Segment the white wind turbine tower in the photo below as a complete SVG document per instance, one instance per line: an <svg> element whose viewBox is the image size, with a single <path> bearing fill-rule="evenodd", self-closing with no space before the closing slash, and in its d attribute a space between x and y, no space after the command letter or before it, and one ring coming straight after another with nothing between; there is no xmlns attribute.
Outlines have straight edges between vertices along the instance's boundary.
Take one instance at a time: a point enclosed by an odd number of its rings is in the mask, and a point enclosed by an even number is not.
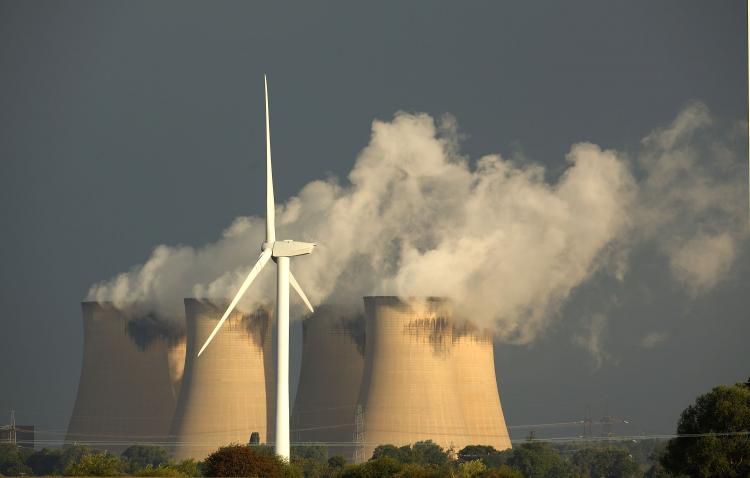
<svg viewBox="0 0 750 478"><path fill-rule="evenodd" d="M267 80L264 75L265 99L267 179L266 241L262 244L260 257L250 272L224 314L198 353L198 357L204 351L253 281L272 257L277 266L277 290L276 313L278 331L277 336L277 382L276 437L275 450L276 454L289 460L290 456L289 403L289 283L295 289L309 310L313 311L312 306L290 270L290 258L311 253L316 244L285 240L276 241L275 230L275 207L273 190L270 137Z"/></svg>

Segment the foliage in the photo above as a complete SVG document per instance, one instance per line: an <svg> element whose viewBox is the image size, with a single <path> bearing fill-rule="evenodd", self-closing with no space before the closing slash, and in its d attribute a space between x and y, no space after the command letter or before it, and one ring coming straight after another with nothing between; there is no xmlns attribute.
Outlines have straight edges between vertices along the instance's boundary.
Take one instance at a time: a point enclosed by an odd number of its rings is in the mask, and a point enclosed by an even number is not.
<svg viewBox="0 0 750 478"><path fill-rule="evenodd" d="M458 452L458 461L465 461L480 460L483 464L489 468L498 467L506 463L509 457L513 453L510 450L500 451L489 445L470 445L465 447Z"/></svg>
<svg viewBox="0 0 750 478"><path fill-rule="evenodd" d="M271 478L280 478L284 476L286 471L285 463L277 456L261 451L256 446L240 445L231 445L221 448L212 454L204 461L204 475L209 476L256 477Z"/></svg>
<svg viewBox="0 0 750 478"><path fill-rule="evenodd" d="M444 465L449 462L449 453L430 440L425 441L420 441L411 446L407 445L400 447L396 447L393 445L381 445L375 448L371 460L376 460L382 458L391 458L401 463L408 464L427 464L439 466Z"/></svg>
<svg viewBox="0 0 750 478"><path fill-rule="evenodd" d="M436 465L422 465L414 463L406 464L398 472L393 475L394 478L444 478L450 476L445 468L440 467Z"/></svg>
<svg viewBox="0 0 750 478"><path fill-rule="evenodd" d="M400 471L403 467L402 463L391 457L385 456L384 457L374 458L364 464L346 466L339 476L341 478L383 478L393 476Z"/></svg>
<svg viewBox="0 0 750 478"><path fill-rule="evenodd" d="M36 476L51 475L57 475L62 474L64 470L63 459L63 452L60 450L52 450L45 448L44 449L33 452L26 460L25 463Z"/></svg>
<svg viewBox="0 0 750 478"><path fill-rule="evenodd" d="M466 461L459 464L458 469L458 476L461 478L475 478L480 476L487 470L487 466L480 460L473 460L471 461Z"/></svg>
<svg viewBox="0 0 750 478"><path fill-rule="evenodd" d="M167 464L161 464L154 468L151 464L147 464L144 468L138 470L132 475L139 477L188 477L188 475L175 466Z"/></svg>
<svg viewBox="0 0 750 478"><path fill-rule="evenodd" d="M148 464L153 468L157 468L162 464L168 463L169 457L166 449L160 446L142 445L132 445L125 450L121 455L128 465L127 468L130 473L145 468Z"/></svg>
<svg viewBox="0 0 750 478"><path fill-rule="evenodd" d="M60 473L62 474L69 465L80 460L85 455L93 454L95 452L89 446L83 445L65 445L62 450L62 455L60 467Z"/></svg>
<svg viewBox="0 0 750 478"><path fill-rule="evenodd" d="M717 386L710 392L698 397L694 404L683 411L677 428L678 435L745 432L744 434L691 437L680 437L670 440L661 461L666 471L676 475L682 474L697 477L724 477L729 478L750 476L750 437L747 433L750 429L750 380L745 383L738 383L732 386Z"/></svg>
<svg viewBox="0 0 750 478"><path fill-rule="evenodd" d="M202 476L200 467L200 463L193 459L186 459L171 465L174 468L178 470L185 475L191 477L197 477Z"/></svg>
<svg viewBox="0 0 750 478"><path fill-rule="evenodd" d="M327 461L329 468L334 469L338 469L343 468L346 464L346 460L343 456L339 455L335 455L331 457Z"/></svg>
<svg viewBox="0 0 750 478"><path fill-rule="evenodd" d="M250 437L249 444L252 445L259 445L260 443L260 437L259 433L257 431L253 432L252 432Z"/></svg>
<svg viewBox="0 0 750 478"><path fill-rule="evenodd" d="M327 463L322 463L316 460L301 458L293 459L292 468L298 470L301 475L305 478L320 478L327 477L331 474Z"/></svg>
<svg viewBox="0 0 750 478"><path fill-rule="evenodd" d="M576 471L586 477L625 478L629 478L639 476L640 472L638 465L626 449L619 448L608 447L606 448L586 448L578 451L572 456L571 463Z"/></svg>
<svg viewBox="0 0 750 478"><path fill-rule="evenodd" d="M502 465L497 468L489 468L481 475L481 478L525 478L518 470L513 469L506 465Z"/></svg>
<svg viewBox="0 0 750 478"><path fill-rule="evenodd" d="M527 478L560 478L569 476L571 474L570 467L554 449L550 445L540 442L529 442L521 445L513 450L512 454L508 460L508 465L513 468L519 471Z"/></svg>
<svg viewBox="0 0 750 478"><path fill-rule="evenodd" d="M328 450L325 445L313 444L308 444L306 445L296 445L292 446L290 451L292 463L296 460L309 460L324 464L327 464L328 454Z"/></svg>
<svg viewBox="0 0 750 478"><path fill-rule="evenodd" d="M26 459L31 455L31 451L13 444L0 444L0 474L8 476L16 476L22 474L27 474L31 472L31 470L25 463Z"/></svg>
<svg viewBox="0 0 750 478"><path fill-rule="evenodd" d="M66 467L64 474L70 476L114 476L121 475L125 467L125 463L118 457L104 453L98 453L84 455L78 460L71 463Z"/></svg>

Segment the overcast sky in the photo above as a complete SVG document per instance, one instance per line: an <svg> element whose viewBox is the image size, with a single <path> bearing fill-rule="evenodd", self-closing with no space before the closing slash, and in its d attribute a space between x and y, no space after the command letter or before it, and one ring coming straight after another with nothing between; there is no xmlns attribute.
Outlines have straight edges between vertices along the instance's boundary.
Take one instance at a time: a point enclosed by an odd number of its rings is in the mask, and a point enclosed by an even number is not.
<svg viewBox="0 0 750 478"><path fill-rule="evenodd" d="M424 112L435 119L452 114L463 137L459 152L472 164L483 155L494 154L546 168L546 181L553 183L571 166L565 157L575 143L590 142L635 161L655 140L643 142L653 131L668 129L681 112L700 101L712 119L711 145L730 136L728 150L741 153L742 208L747 208L747 7L744 1L536 2L359 2L250 3L246 2L1 2L0 7L0 280L0 424L9 408L17 410L17 420L47 430L65 430L75 398L82 348L80 303L91 285L143 263L158 244L199 246L216 241L236 217L262 214L264 208L262 74L268 73L271 84L276 198L280 204L314 180L336 176L343 184L371 137L373 120L390 123L397 111ZM573 289L551 314L549 325L528 345L496 344L496 365L503 404L509 426L581 419L588 403L596 417L609 413L631 421L628 432L672 433L681 409L713 385L743 380L750 376L749 334L750 259L747 237L733 228L731 257L714 280L697 289L671 276L669 262L658 239L631 249L625 280L597 272ZM683 234L691 224L656 228L660 238ZM700 167L713 172L716 154L698 154ZM572 434L576 430L540 429L538 435ZM257 256L248 250L248 265Z"/></svg>

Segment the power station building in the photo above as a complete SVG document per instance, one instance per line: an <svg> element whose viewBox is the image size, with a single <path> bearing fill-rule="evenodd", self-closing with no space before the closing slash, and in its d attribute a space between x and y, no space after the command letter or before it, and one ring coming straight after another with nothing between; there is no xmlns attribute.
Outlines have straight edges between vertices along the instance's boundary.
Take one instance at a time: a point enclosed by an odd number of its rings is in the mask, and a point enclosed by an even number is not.
<svg viewBox="0 0 750 478"><path fill-rule="evenodd" d="M339 306L323 304L303 322L303 345L300 376L291 421L291 438L293 443L326 443L330 455L341 455L351 460L356 449L351 444L355 431L355 417L364 364L364 318L360 311L352 311Z"/></svg>
<svg viewBox="0 0 750 478"><path fill-rule="evenodd" d="M404 445L423 440L431 440L443 447L458 450L470 444L490 445L501 451L511 447L496 384L491 338L455 323L451 302L441 298L365 297L366 332L364 373L359 397L360 409L355 421L355 441L359 443L356 455L357 462L369 459L375 447L380 444Z"/></svg>
<svg viewBox="0 0 750 478"><path fill-rule="evenodd" d="M272 325L271 314L263 309L249 315L235 310L215 337L212 344L198 358L197 353L228 306L229 301L185 299L187 335L185 362L180 394L170 433L176 444L174 454L177 459L192 458L203 459L218 448L233 443L248 444L252 432L259 432L261 442L273 442L275 422L275 369L272 346Z"/></svg>
<svg viewBox="0 0 750 478"><path fill-rule="evenodd" d="M511 447L496 384L492 337L456 319L452 303L442 298L378 297L364 297L364 312L325 303L303 322L303 345L300 377L291 418L291 442L326 444L331 455L340 454L353 461L366 461L379 444L405 445L429 439L443 447L458 450L469 444L490 445L501 451ZM78 394L65 441L84 443L118 452L134 443L172 444L175 459L202 459L223 445L248 442L252 433L259 432L261 442L273 443L275 438L276 375L272 312L262 308L252 313L233 312L199 359L198 351L226 309L229 300L186 299L184 332L150 316L138 316L105 303L83 302L84 350Z"/></svg>
<svg viewBox="0 0 750 478"><path fill-rule="evenodd" d="M179 347L173 347L179 339L171 329L162 325L152 317L136 317L131 313L106 303L84 302L82 306L84 339L82 365L76 401L67 432L66 443L85 443L115 451L121 451L132 443L161 443L168 439L168 433L176 402L173 384L177 379L170 375L169 355L180 355Z"/></svg>

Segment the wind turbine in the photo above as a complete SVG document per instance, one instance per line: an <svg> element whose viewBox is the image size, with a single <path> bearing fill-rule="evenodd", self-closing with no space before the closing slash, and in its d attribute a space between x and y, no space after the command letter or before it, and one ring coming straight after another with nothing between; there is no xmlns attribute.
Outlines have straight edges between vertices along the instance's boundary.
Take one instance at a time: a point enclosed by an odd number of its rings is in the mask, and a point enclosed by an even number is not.
<svg viewBox="0 0 750 478"><path fill-rule="evenodd" d="M222 317L198 353L199 357L215 336L255 278L271 259L277 264L277 298L276 302L277 336L277 396L276 419L276 437L275 450L276 454L289 460L290 456L289 401L289 283L293 287L309 310L313 313L313 308L290 269L290 258L311 253L316 244L287 240L276 240L275 229L275 207L273 189L271 156L267 79L264 74L266 143L267 175L266 230L266 240L262 243L260 256Z"/></svg>

